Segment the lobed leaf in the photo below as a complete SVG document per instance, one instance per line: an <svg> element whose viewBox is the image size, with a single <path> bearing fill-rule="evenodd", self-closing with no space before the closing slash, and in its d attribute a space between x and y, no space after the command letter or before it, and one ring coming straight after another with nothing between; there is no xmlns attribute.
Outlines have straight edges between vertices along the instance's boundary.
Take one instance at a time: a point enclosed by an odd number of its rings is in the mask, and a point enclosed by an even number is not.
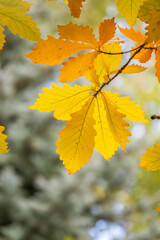
<svg viewBox="0 0 160 240"><path fill-rule="evenodd" d="M115 2L118 8L118 10L126 19L129 25L132 26L134 25L137 19L138 13L141 6L145 0L137 0L139 1L135 0L115 0Z"/></svg>
<svg viewBox="0 0 160 240"><path fill-rule="evenodd" d="M94 142L94 138L96 134L96 132L94 128L95 121L93 117L94 105L93 96L90 96L90 98L82 108L78 111L72 114L71 115L72 119L66 123L66 127L62 130L59 132L60 137L57 143L56 144L57 148L57 152L60 156L60 160L62 160L65 167L68 171L69 174L74 173L84 166L86 164L90 161L89 160L93 153Z"/></svg>
<svg viewBox="0 0 160 240"><path fill-rule="evenodd" d="M93 33L93 29L88 26L79 25L71 23L68 24L63 26L59 25L58 26L58 32L61 39L65 39L70 40L77 42L83 42L89 44L90 44L94 47L97 47L98 43L96 39L94 34Z"/></svg>
<svg viewBox="0 0 160 240"><path fill-rule="evenodd" d="M146 41L149 43L152 42L158 42L156 41L160 40L160 34L159 27L160 19L159 21L160 17L160 9L155 9L157 10L153 10L151 13L151 17L148 22L149 25L146 28L146 30L148 30L147 34L146 32L147 37L148 37Z"/></svg>
<svg viewBox="0 0 160 240"><path fill-rule="evenodd" d="M5 141L7 137L4 133L3 135L3 131L5 130L5 127L1 126L0 127L0 154L6 153L9 152L8 145L9 144L5 142L7 141Z"/></svg>
<svg viewBox="0 0 160 240"><path fill-rule="evenodd" d="M117 108L118 111L124 114L126 119L133 121L138 121L146 123L148 123L148 120L144 118L144 112L143 112L141 107L136 105L138 103L131 101L131 97L125 96L127 97L120 97L118 93L112 94L111 92L107 92L106 94L108 97Z"/></svg>
<svg viewBox="0 0 160 240"><path fill-rule="evenodd" d="M70 82L84 75L87 70L88 70L91 65L93 65L93 62L96 57L98 53L94 52L90 52L92 53L84 54L86 55L79 54L77 58L73 57L69 58L69 61L63 63L63 67L61 69L61 75L59 81L62 82Z"/></svg>
<svg viewBox="0 0 160 240"><path fill-rule="evenodd" d="M26 57L30 58L34 63L39 64L41 63L51 65L59 64L66 59L71 55L83 50L90 49L92 49L93 48L89 45L82 43L78 43L72 42L68 40L64 40L55 38L50 36L49 35L47 40L41 40L41 42L40 43L36 43L36 45L32 52L27 54Z"/></svg>
<svg viewBox="0 0 160 240"><path fill-rule="evenodd" d="M36 41L40 41L40 33L38 28L35 26L38 24L32 21L30 16L26 15L25 14L30 10L30 6L33 5L25 1L19 0L0 0L0 22L3 26L7 26L12 33L14 34L18 34L20 37L25 38L28 40Z"/></svg>
<svg viewBox="0 0 160 240"><path fill-rule="evenodd" d="M71 13L71 17L72 16L76 18L79 18L81 13L82 3L86 1L84 0L75 0L77 1L73 0L68 0L68 5L70 9Z"/></svg>
<svg viewBox="0 0 160 240"><path fill-rule="evenodd" d="M160 145L156 144L155 143L154 148L149 148L147 149L147 153L143 153L143 157L141 159L140 167L142 167L149 171L154 171L160 169Z"/></svg>
<svg viewBox="0 0 160 240"><path fill-rule="evenodd" d="M96 120L96 124L94 126L97 133L96 137L95 138L95 149L101 153L104 157L106 160L110 160L110 159L119 146L120 145L115 139L111 130L108 122L108 118L106 116L106 110L104 106L104 104L101 98L99 97L96 98L96 103L94 113L94 119Z"/></svg>
<svg viewBox="0 0 160 240"><path fill-rule="evenodd" d="M44 94L39 94L39 97L34 105L30 107L29 108L33 110L36 109L42 112L46 112L55 111L54 116L56 119L61 120L67 120L71 119L70 114L79 110L91 96L89 92L91 91L91 87L85 86L81 87L77 85L73 87L69 86L68 84L64 84L64 86L62 87L55 85L57 84L52 84L52 89L44 88L43 89Z"/></svg>
<svg viewBox="0 0 160 240"><path fill-rule="evenodd" d="M130 39L139 43L143 44L145 42L146 38L146 36L143 36L141 32L136 32L133 28L127 29L129 28L121 28L119 25L118 27L121 33Z"/></svg>
<svg viewBox="0 0 160 240"><path fill-rule="evenodd" d="M114 37L116 30L116 24L114 20L114 18L105 20L100 24L99 29L99 40L100 46L102 46L108 42L108 41Z"/></svg>
<svg viewBox="0 0 160 240"><path fill-rule="evenodd" d="M4 32L4 29L1 25L0 28L0 50L2 50L5 42L7 42L5 40L5 36L3 32Z"/></svg>
<svg viewBox="0 0 160 240"><path fill-rule="evenodd" d="M102 91L101 94L104 106L106 113L106 115L110 130L116 142L121 146L124 151L125 149L126 143L129 142L128 138L126 137L131 136L130 132L125 128L129 126L129 124L122 118L125 118L125 114L119 112L116 106L114 105L113 104L110 99L109 99L106 91Z"/></svg>

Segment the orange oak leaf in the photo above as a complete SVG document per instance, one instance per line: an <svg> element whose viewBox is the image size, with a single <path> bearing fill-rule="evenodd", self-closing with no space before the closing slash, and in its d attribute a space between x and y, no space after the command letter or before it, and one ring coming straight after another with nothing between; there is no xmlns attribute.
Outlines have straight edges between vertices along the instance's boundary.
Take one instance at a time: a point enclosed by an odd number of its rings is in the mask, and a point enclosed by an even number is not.
<svg viewBox="0 0 160 240"><path fill-rule="evenodd" d="M68 5L70 9L71 13L72 16L76 18L79 18L81 13L81 11L82 3L86 1L84 0L68 0Z"/></svg>
<svg viewBox="0 0 160 240"><path fill-rule="evenodd" d="M95 59L97 55L102 54L100 50L108 45L120 42L122 42L118 39L112 39L114 36L116 30L115 25L114 18L106 20L101 24L99 30L99 37L100 41L97 40L93 34L93 30L88 27L90 26L83 26L70 23L64 26L58 26L59 37L58 39L53 37L49 36L47 40L41 40L41 42L36 44L36 45L32 52L27 54L26 57L30 58L33 62L37 64L41 63L51 65L59 64L73 54L77 53L83 50L91 50L93 51L86 54L81 54L77 56L79 57L74 58L70 58L69 61L64 63L64 67L61 68L61 76L59 81L64 82L70 82L79 77L83 76L86 70L93 65ZM102 33L102 28L104 30Z"/></svg>
<svg viewBox="0 0 160 240"><path fill-rule="evenodd" d="M105 20L100 24L99 31L99 38L100 46L102 46L106 43L111 39L114 37L116 29L116 25L114 21L114 18L106 20Z"/></svg>
<svg viewBox="0 0 160 240"><path fill-rule="evenodd" d="M120 27L119 25L118 27L121 33L132 40L142 44L144 43L147 37L142 35L142 33L140 32L136 32L133 28L127 29L129 28L125 28L125 29Z"/></svg>
<svg viewBox="0 0 160 240"><path fill-rule="evenodd" d="M156 210L159 214L160 212L160 208L156 208Z"/></svg>
<svg viewBox="0 0 160 240"><path fill-rule="evenodd" d="M139 62L144 63L148 62L150 59L152 55L153 51L153 49L150 49L154 47L154 44L152 43L148 44L147 44L144 49L143 49L133 58L139 60ZM134 52L131 53L131 54L132 55Z"/></svg>

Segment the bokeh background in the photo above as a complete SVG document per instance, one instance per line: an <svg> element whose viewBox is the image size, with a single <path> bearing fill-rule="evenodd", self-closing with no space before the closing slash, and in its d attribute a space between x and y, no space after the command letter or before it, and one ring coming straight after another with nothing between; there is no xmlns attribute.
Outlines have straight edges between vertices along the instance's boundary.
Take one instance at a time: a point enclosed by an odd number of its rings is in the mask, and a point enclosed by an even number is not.
<svg viewBox="0 0 160 240"><path fill-rule="evenodd" d="M132 134L130 142L127 146L127 155L120 148L108 163L96 150L88 165L70 177L57 156L55 144L58 138L58 132L65 126L64 122L55 120L52 113L42 113L37 111L29 110L28 106L33 105L43 87L51 88L51 83L58 83L60 66L35 65L31 61L24 57L24 53L30 52L34 44L11 34L6 28L6 45L1 53L0 68L0 124L5 126L9 144L11 149L9 153L0 156L0 240L112 240L156 240L160 239L160 216L154 209L160 205L160 171L149 172L139 167L141 155L148 147L152 147L154 143L160 143L160 121L156 120L146 124L134 122L130 122L130 130ZM49 34L57 37L57 25L64 25L71 21L79 24L90 25L97 33L100 22L105 18L116 17L116 21L122 27L127 26L126 22L118 13L113 0L87 0L79 20L73 19L66 4L60 0L53 2L35 0L30 12L32 19L38 23L43 39ZM130 96L143 108L149 120L151 115L160 113L160 86L155 76L154 61L154 55L147 65L150 69L140 74L118 76L107 89L113 92L119 92L121 96ZM135 44L117 32L117 36L123 38L126 42L123 49L128 49ZM145 26L139 20L134 28L144 32ZM80 80L75 80L73 84L90 84L82 77Z"/></svg>

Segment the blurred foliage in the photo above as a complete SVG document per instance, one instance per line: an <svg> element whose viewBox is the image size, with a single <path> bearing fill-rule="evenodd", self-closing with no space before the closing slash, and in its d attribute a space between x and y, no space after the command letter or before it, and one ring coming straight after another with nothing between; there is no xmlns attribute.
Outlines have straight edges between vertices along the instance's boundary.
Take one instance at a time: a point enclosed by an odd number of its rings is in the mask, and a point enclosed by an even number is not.
<svg viewBox="0 0 160 240"><path fill-rule="evenodd" d="M160 143L160 122L151 120L149 125L137 123L131 123L132 136L128 145L126 154L119 149L111 161L107 162L96 151L89 163L77 173L69 176L59 160L56 151L55 143L58 138L58 131L64 127L64 123L54 120L52 114L29 110L28 106L32 105L44 86L50 87L52 82L58 82L59 68L42 65L35 65L24 57L24 53L29 52L34 45L13 35L6 31L7 41L1 55L0 82L0 124L5 126L11 151L7 154L1 156L0 167L0 240L84 240L91 239L102 240L96 233L98 220L104 220L111 224L118 223L124 230L127 240L160 240L160 217L154 208L160 204L160 172L148 172L143 169L139 168L140 158L147 147L151 147L155 143ZM104 17L111 17L117 14L116 8L113 1L106 0L100 1L94 0L86 1L79 21L70 17L69 9L62 1L50 2L36 0L32 10L33 19L38 22L44 39L49 34L56 36L56 24L65 24L71 21L92 26L96 29ZM129 95L143 107L148 119L151 115L160 113L159 103L160 89L157 79L154 75L153 60L148 63L151 69L138 75L118 77L108 88L113 92L119 92L121 96ZM111 234L106 240L117 240L122 239L120 235L113 238ZM126 25L125 19L116 18L122 27ZM131 47L132 42L127 40L127 48ZM136 28L143 29L142 25L138 22ZM89 233L94 229L95 234ZM87 82L83 78L81 81Z"/></svg>

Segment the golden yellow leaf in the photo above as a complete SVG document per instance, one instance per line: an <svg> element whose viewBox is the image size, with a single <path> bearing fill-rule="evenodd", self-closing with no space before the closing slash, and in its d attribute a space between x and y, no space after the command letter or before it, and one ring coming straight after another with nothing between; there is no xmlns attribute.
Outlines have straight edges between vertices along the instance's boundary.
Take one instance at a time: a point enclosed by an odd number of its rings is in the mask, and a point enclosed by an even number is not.
<svg viewBox="0 0 160 240"><path fill-rule="evenodd" d="M64 84L64 86L62 87L55 85L57 84L52 84L52 89L44 88L43 89L44 94L39 94L39 99L38 97L36 104L28 108L32 109L36 109L42 112L46 112L55 111L54 116L56 119L61 120L67 120L71 119L70 114L79 110L85 103L89 98L91 96L89 92L91 91L91 87L85 86L81 87L77 85L73 87L69 86L68 84Z"/></svg>
<svg viewBox="0 0 160 240"><path fill-rule="evenodd" d="M96 99L96 103L94 113L94 119L96 120L96 124L94 126L97 133L96 137L95 138L95 149L101 153L104 157L106 160L110 160L110 159L119 146L120 145L115 139L113 135L108 122L108 118L106 116L106 110L104 107L104 105L102 99L98 96Z"/></svg>
<svg viewBox="0 0 160 240"><path fill-rule="evenodd" d="M156 75L158 79L158 80L160 84L160 48L157 48L157 51L155 51L156 62L155 66L156 70Z"/></svg>
<svg viewBox="0 0 160 240"><path fill-rule="evenodd" d="M116 24L114 20L114 18L110 19L108 19L103 21L100 25L99 30L99 40L100 46L102 46L106 43L111 39L114 37L116 29Z"/></svg>
<svg viewBox="0 0 160 240"><path fill-rule="evenodd" d="M160 23L160 9L156 9L158 10L153 10L151 13L151 17L148 22L149 25L146 28L146 30L148 30L147 34L146 34L148 37L146 41L149 43L152 42L158 42L156 41L160 40L160 33L159 29Z"/></svg>
<svg viewBox="0 0 160 240"><path fill-rule="evenodd" d="M118 10L126 19L129 25L132 26L134 25L137 19L138 13L141 6L145 0L115 0L115 2L118 8Z"/></svg>
<svg viewBox="0 0 160 240"><path fill-rule="evenodd" d="M136 32L133 28L127 29L129 28L121 28L119 25L118 27L121 33L132 40L142 44L145 42L146 38L146 36L143 36L141 32Z"/></svg>
<svg viewBox="0 0 160 240"><path fill-rule="evenodd" d="M104 81L104 77L106 74L108 75L112 73L117 67L120 63L121 61L122 55L110 55L102 53L96 57L96 58L94 62L94 67L99 78L100 83L102 83ZM112 43L114 44L105 45L103 46L102 51L106 52L113 53L121 52L122 47L118 44L120 43Z"/></svg>
<svg viewBox="0 0 160 240"><path fill-rule="evenodd" d="M141 159L140 167L142 167L149 171L154 171L160 169L160 145L156 144L155 143L154 148L149 148L147 149L147 153L143 153L143 157Z"/></svg>
<svg viewBox="0 0 160 240"><path fill-rule="evenodd" d="M92 85L95 91L99 89L101 84L99 81L99 79L93 66L89 69L89 70L85 72L85 78L89 79L92 83Z"/></svg>
<svg viewBox="0 0 160 240"><path fill-rule="evenodd" d="M101 94L104 105L105 110L108 123L113 136L116 142L118 142L124 151L125 149L126 143L129 142L128 138L126 137L131 136L130 132L125 128L129 126L129 124L122 118L125 118L126 115L122 113L119 112L116 106L117 105L114 105L108 97L107 93L106 91L102 91Z"/></svg>
<svg viewBox="0 0 160 240"><path fill-rule="evenodd" d="M71 23L68 24L63 26L59 25L58 26L58 32L61 39L65 39L70 40L77 42L83 42L89 44L90 44L94 47L93 48L98 46L98 44L97 39L96 39L94 34L93 33L93 29L88 26L79 25Z"/></svg>
<svg viewBox="0 0 160 240"><path fill-rule="evenodd" d="M56 142L57 148L57 152L60 156L60 160L62 160L65 167L68 171L69 174L74 173L84 166L86 164L90 161L89 160L93 153L94 142L94 138L96 134L96 132L93 126L95 123L95 121L92 115L93 115L94 107L94 100L93 96L90 96L90 98L82 108L78 111L72 114L71 115L72 119L66 123L66 127L62 130L59 132L60 137L57 143Z"/></svg>
<svg viewBox="0 0 160 240"><path fill-rule="evenodd" d="M12 33L14 34L18 34L20 37L25 38L28 40L36 41L40 41L40 33L38 28L35 26L38 24L32 21L30 16L26 15L26 14L29 10L31 5L33 5L25 1L19 0L0 0L0 22L3 26L7 26Z"/></svg>
<svg viewBox="0 0 160 240"><path fill-rule="evenodd" d="M36 45L32 52L27 54L26 57L30 58L34 63L39 64L41 63L51 65L59 64L66 59L71 55L83 50L90 49L92 49L93 48L89 45L82 43L75 43L68 40L57 39L53 37L50 36L49 35L47 40L41 40L41 42L40 43L36 43Z"/></svg>
<svg viewBox="0 0 160 240"><path fill-rule="evenodd" d="M1 51L3 47L5 42L5 36L3 32L4 30L4 28L0 26L0 49Z"/></svg>
<svg viewBox="0 0 160 240"><path fill-rule="evenodd" d="M5 127L1 126L0 127L0 154L6 153L9 152L8 145L9 144L5 142L5 141L7 137L4 133L3 135L3 131L5 130Z"/></svg>
<svg viewBox="0 0 160 240"><path fill-rule="evenodd" d="M129 65L121 72L124 74L133 74L142 72L146 70L148 68L139 65L133 64Z"/></svg>
<svg viewBox="0 0 160 240"><path fill-rule="evenodd" d="M118 111L124 114L126 119L133 121L138 121L146 123L148 123L148 120L144 118L144 112L143 112L141 107L136 105L138 103L131 101L131 97L125 96L127 97L120 97L118 93L114 94L110 93L112 92L107 92L106 94L108 97L117 108Z"/></svg>
<svg viewBox="0 0 160 240"><path fill-rule="evenodd" d="M76 18L79 18L81 13L81 11L82 3L86 1L84 0L68 0L68 5L70 9L71 13L71 17L72 16Z"/></svg>
<svg viewBox="0 0 160 240"><path fill-rule="evenodd" d="M64 65L61 69L61 75L59 81L60 82L70 82L84 75L87 70L89 69L90 65L93 65L93 62L96 57L98 53L94 52L89 53L84 55L80 54L76 59L75 57L69 58L69 60L68 62L64 62L63 65Z"/></svg>

